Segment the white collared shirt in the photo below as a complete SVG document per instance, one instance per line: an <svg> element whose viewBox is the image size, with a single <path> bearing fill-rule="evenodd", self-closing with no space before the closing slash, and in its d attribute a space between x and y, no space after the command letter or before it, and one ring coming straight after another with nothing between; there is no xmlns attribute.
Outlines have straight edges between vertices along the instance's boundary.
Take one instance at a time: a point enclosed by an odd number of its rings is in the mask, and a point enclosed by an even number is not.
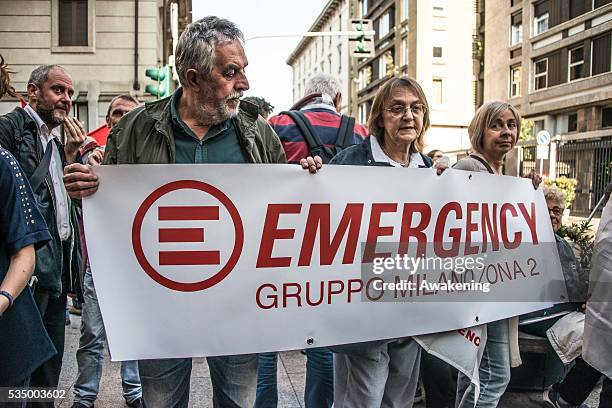
<svg viewBox="0 0 612 408"><path fill-rule="evenodd" d="M54 142L51 144L53 150L49 166L49 173L53 184L52 193L54 196L54 202L56 217L56 225L61 240L63 241L69 238L71 234L71 229L69 219L69 205L68 196L62 178L63 172L61 156ZM27 104L24 109L35 122L37 126L38 132L43 148L43 153L45 150L49 141L55 138L59 138L58 128L54 129L50 132L47 126L33 109Z"/></svg>
<svg viewBox="0 0 612 408"><path fill-rule="evenodd" d="M411 153L409 163L407 166L402 166L402 164L391 159L382 149L377 139L373 134L370 138L371 142L372 154L375 162L385 162L390 164L395 167L417 168L426 166L421 156L418 152Z"/></svg>

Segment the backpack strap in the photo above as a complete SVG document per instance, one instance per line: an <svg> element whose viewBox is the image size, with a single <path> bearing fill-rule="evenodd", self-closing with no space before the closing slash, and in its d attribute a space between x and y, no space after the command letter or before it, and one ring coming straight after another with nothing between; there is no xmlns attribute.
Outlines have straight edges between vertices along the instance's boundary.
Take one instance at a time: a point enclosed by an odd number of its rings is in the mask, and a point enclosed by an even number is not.
<svg viewBox="0 0 612 408"><path fill-rule="evenodd" d="M338 152L354 144L354 131L355 119L352 117L346 115L342 115L337 137L335 145L337 153Z"/></svg>
<svg viewBox="0 0 612 408"><path fill-rule="evenodd" d="M284 111L280 114L285 114L293 120L304 138L309 147L309 150L312 155L318 155L322 157L326 155L330 158L334 156L334 153L326 146L322 142L320 138L303 112L297 111Z"/></svg>
<svg viewBox="0 0 612 408"><path fill-rule="evenodd" d="M30 118L24 109L19 107L4 116L10 121L13 130L13 137L11 149L12 149L11 153L18 159L20 146L23 142L23 133L27 126L28 121ZM45 153L43 157L32 174L29 179L32 191L36 191L48 173L53 149L53 140L50 140L47 145ZM19 121L17 117L17 115L21 115L23 120Z"/></svg>
<svg viewBox="0 0 612 408"><path fill-rule="evenodd" d="M53 139L48 142L46 148L45 153L42 159L29 179L32 191L36 191L43 181L45 177L49 171L49 166L53 150Z"/></svg>
<svg viewBox="0 0 612 408"><path fill-rule="evenodd" d="M13 135L11 143L11 153L17 158L17 153L22 142L23 142L23 138L22 134L24 129L23 122L18 122L14 116L20 114L19 108L17 108L4 116L10 121L13 131Z"/></svg>

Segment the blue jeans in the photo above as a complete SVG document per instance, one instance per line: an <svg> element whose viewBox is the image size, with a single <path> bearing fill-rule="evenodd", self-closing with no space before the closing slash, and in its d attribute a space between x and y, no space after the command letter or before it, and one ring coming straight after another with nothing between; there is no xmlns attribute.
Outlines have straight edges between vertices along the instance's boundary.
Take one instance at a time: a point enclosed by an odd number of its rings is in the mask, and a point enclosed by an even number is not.
<svg viewBox="0 0 612 408"><path fill-rule="evenodd" d="M144 402L148 408L187 408L189 404L190 378L192 367L192 359L188 358L181 359L171 359L139 360L140 377L142 382ZM213 390L213 407L218 408L240 408L252 406L255 398L257 367L257 354L252 354L244 355L213 357L207 358Z"/></svg>
<svg viewBox="0 0 612 408"><path fill-rule="evenodd" d="M306 408L328 408L332 406L333 402L333 354L328 348L314 348L306 350L307 359L306 380L304 399ZM257 377L257 395L255 404L255 408L276 408L278 403L277 382L277 352L259 354L259 363Z"/></svg>
<svg viewBox="0 0 612 408"><path fill-rule="evenodd" d="M500 400L505 391L510 379L509 336L508 319L487 323L487 341L479 368L480 386L480 393L475 407L474 402L474 385L470 383L469 378L463 374L459 373L457 385L457 408L493 408L497 407Z"/></svg>
<svg viewBox="0 0 612 408"><path fill-rule="evenodd" d="M98 394L104 357L103 353L106 336L104 327L90 268L87 267L84 278L83 287L84 302L82 308L81 333L79 347L76 354L78 367L78 376L74 388L74 401L89 407L93 406ZM123 361L121 365L121 374L124 399L130 403L141 397L142 393L138 369L137 361Z"/></svg>

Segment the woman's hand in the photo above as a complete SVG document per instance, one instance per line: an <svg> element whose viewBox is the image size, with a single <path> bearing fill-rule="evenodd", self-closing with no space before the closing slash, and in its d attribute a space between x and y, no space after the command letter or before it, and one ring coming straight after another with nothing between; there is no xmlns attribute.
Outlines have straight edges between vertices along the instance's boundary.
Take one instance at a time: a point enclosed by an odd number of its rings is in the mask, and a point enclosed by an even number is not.
<svg viewBox="0 0 612 408"><path fill-rule="evenodd" d="M450 162L449 158L446 156L444 156L434 162L432 167L436 169L436 171L437 175L441 175L445 170L449 168Z"/></svg>
<svg viewBox="0 0 612 408"><path fill-rule="evenodd" d="M317 171L321 169L323 164L320 156L315 156L314 158L310 156L307 157L300 160L300 164L304 170L308 170L308 171L313 174L318 172Z"/></svg>
<svg viewBox="0 0 612 408"><path fill-rule="evenodd" d="M524 177L532 180L532 183L534 187L534 189L538 189L542 181L542 177L538 174L533 171L535 170L531 170L528 174L524 176Z"/></svg>

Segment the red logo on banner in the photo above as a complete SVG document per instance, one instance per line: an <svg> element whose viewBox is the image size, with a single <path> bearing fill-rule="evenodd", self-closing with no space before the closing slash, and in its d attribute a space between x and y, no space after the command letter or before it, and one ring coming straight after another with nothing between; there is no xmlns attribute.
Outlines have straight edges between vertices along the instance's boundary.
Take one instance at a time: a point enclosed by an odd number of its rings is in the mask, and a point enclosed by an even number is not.
<svg viewBox="0 0 612 408"><path fill-rule="evenodd" d="M204 290L217 284L229 275L239 259L244 241L244 233L242 221L236 207L228 197L218 189L206 183L192 180L182 180L169 183L157 189L146 198L137 211L132 228L132 242L135 255L142 268L153 280L166 287L174 290L188 292ZM181 251L159 251L159 266L212 265L220 265L220 270L211 277L201 281L189 283L175 281L164 276L151 265L144 253L141 238L142 226L144 218L153 204L166 194L180 189L187 189L198 190L208 194L218 200L228 212L234 225L235 240L233 249L227 262L221 267L220 262L220 251L216 250ZM219 221L219 206L166 206L158 206L157 217L158 222L169 221ZM159 227L158 232L158 243L178 243L182 242L201 243L207 242L204 228L167 228Z"/></svg>

